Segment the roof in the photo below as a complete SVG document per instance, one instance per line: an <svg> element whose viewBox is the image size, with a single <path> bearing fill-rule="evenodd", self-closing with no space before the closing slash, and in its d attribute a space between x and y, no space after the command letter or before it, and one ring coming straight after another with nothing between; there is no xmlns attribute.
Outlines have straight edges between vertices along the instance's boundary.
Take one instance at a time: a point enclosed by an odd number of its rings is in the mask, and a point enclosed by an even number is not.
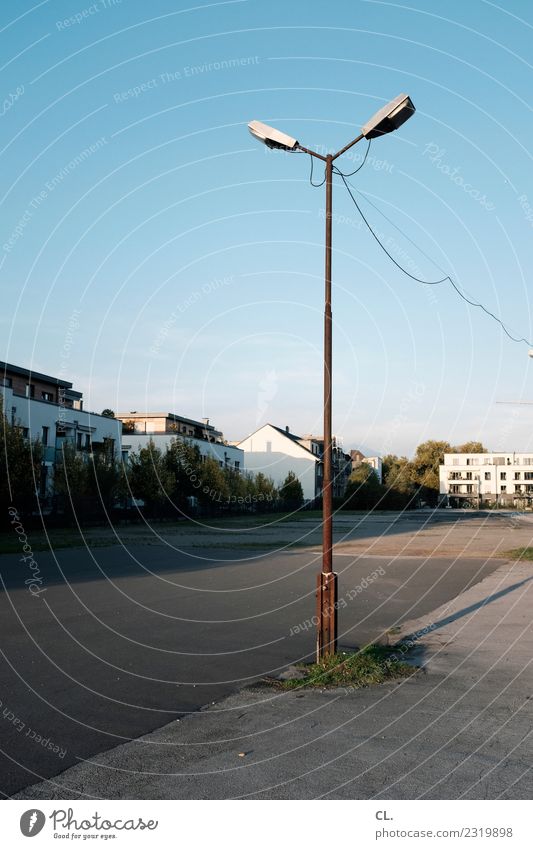
<svg viewBox="0 0 533 849"><path fill-rule="evenodd" d="M187 424L197 426L202 429L215 432L220 432L212 425L201 421L190 419L181 415L167 412L140 412L136 411L127 413L121 412L116 414L116 418L123 420L163 418L181 422Z"/></svg>
<svg viewBox="0 0 533 849"><path fill-rule="evenodd" d="M6 362L0 361L0 372L6 374L10 372L25 377L32 378L67 388L71 388L73 384L70 382L59 378L35 371L35 370L14 365Z"/></svg>
<svg viewBox="0 0 533 849"><path fill-rule="evenodd" d="M249 440L249 438L263 429L264 427L269 426L279 433L297 444L301 450L310 454L315 461L319 461L320 458L303 445L301 443L302 436L300 437L283 428L280 428L270 423L266 423L258 428L246 437L244 438ZM242 440L237 444L239 445L245 440Z"/></svg>

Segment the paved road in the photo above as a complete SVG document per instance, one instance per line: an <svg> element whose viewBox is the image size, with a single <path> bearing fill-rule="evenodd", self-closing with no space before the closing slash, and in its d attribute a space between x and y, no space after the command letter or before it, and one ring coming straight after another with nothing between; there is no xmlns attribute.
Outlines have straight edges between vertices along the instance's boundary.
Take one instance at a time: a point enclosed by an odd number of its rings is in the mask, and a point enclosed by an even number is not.
<svg viewBox="0 0 533 849"><path fill-rule="evenodd" d="M34 598L23 584L26 574L17 556L0 557L0 573L5 592L0 592L1 644L0 789L7 796L43 777L54 776L72 764L148 732L236 690L239 686L313 653L314 631L303 624L314 614L314 584L319 565L318 553L301 550L253 556L242 552L214 551L178 553L164 546L140 546L128 552L118 547L93 550L57 550L57 564L50 553L37 555L43 592ZM337 556L334 560L346 606L340 608L340 643L348 648L378 638L383 632L407 619L423 616L494 571L501 561ZM380 570L384 571L361 592L356 589Z"/></svg>

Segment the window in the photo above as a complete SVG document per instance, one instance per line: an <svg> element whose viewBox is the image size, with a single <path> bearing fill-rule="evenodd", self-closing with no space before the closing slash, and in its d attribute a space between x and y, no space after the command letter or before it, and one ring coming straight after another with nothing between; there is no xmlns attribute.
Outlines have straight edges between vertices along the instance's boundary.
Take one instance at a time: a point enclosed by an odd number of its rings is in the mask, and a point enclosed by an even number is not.
<svg viewBox="0 0 533 849"><path fill-rule="evenodd" d="M473 486L472 484L468 484L466 487L467 494L468 493L472 493L473 491Z"/></svg>
<svg viewBox="0 0 533 849"><path fill-rule="evenodd" d="M471 458L467 458L466 461L466 465L472 465L473 462Z"/></svg>
<svg viewBox="0 0 533 849"><path fill-rule="evenodd" d="M533 472L524 472L524 479L527 480L533 480Z"/></svg>
<svg viewBox="0 0 533 849"><path fill-rule="evenodd" d="M29 435L29 431L27 427L23 427L22 430L23 438L26 439L27 439Z"/></svg>
<svg viewBox="0 0 533 849"><path fill-rule="evenodd" d="M452 463L452 465L456 466L459 465L459 459L457 458L453 458Z"/></svg>
<svg viewBox="0 0 533 849"><path fill-rule="evenodd" d="M48 444L49 428L48 426L43 426L42 429L42 442L43 446L47 446Z"/></svg>
<svg viewBox="0 0 533 849"><path fill-rule="evenodd" d="M506 486L504 485L502 486L501 487L501 492L504 493L506 492Z"/></svg>
<svg viewBox="0 0 533 849"><path fill-rule="evenodd" d="M90 446L90 441L91 439L90 434L85 434L85 447L86 449L90 449L91 445Z"/></svg>
<svg viewBox="0 0 533 849"><path fill-rule="evenodd" d="M235 469L238 470L239 470L240 466L240 461L235 461Z"/></svg>
<svg viewBox="0 0 533 849"><path fill-rule="evenodd" d="M526 457L522 459L523 466L524 465L531 465L533 462L533 458L529 457Z"/></svg>
<svg viewBox="0 0 533 849"><path fill-rule="evenodd" d="M33 384L26 384L26 388L25 393L27 398L34 398L35 388Z"/></svg>
<svg viewBox="0 0 533 849"><path fill-rule="evenodd" d="M472 480L472 472L467 472L466 475L466 479L468 480Z"/></svg>
<svg viewBox="0 0 533 849"><path fill-rule="evenodd" d="M12 379L8 377L1 377L0 380L0 385L2 385L7 388L12 388Z"/></svg>
<svg viewBox="0 0 533 849"><path fill-rule="evenodd" d="M82 440L83 434L81 433L77 433L77 443L76 441L77 447L80 451L82 447Z"/></svg>
<svg viewBox="0 0 533 849"><path fill-rule="evenodd" d="M520 472L515 472L514 475L514 479L516 480L520 480L521 475Z"/></svg>
<svg viewBox="0 0 533 849"><path fill-rule="evenodd" d="M485 476L484 474L485 480L491 480L491 473L489 472L485 472Z"/></svg>
<svg viewBox="0 0 533 849"><path fill-rule="evenodd" d="M49 402L53 402L54 398L53 393L49 392L42 391L41 396L42 394L42 399Z"/></svg>
<svg viewBox="0 0 533 849"><path fill-rule="evenodd" d="M506 472L501 472L500 475L500 480L506 480Z"/></svg>
<svg viewBox="0 0 533 849"><path fill-rule="evenodd" d="M522 490L521 485L515 485L515 493L521 493Z"/></svg>

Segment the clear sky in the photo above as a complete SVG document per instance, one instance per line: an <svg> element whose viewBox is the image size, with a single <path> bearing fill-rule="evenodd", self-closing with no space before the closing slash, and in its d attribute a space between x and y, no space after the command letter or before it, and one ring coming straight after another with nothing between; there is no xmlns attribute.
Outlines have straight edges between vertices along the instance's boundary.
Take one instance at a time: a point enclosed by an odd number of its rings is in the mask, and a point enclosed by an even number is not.
<svg viewBox="0 0 533 849"><path fill-rule="evenodd" d="M410 93L417 114L395 133L373 142L366 165L352 182L387 218L362 199L364 210L396 259L417 275L432 280L448 272L467 294L498 314L514 333L531 339L531 270L533 257L532 66L533 8L528 0L458 2L347 0L332 3L243 0L216 3L127 0L4 0L0 9L2 73L1 136L1 262L3 359L71 379L91 409L174 411L196 419L206 416L232 440L240 439L267 421L300 433L321 433L324 189L309 186L309 157L266 150L247 133L248 120L260 119L323 151L342 147L380 106L402 91ZM481 440L494 450L527 450L533 447L533 406L503 406L495 401L533 399L533 364L526 345L510 342L493 320L461 301L448 284L426 288L403 275L380 250L338 179L334 187L334 429L347 449L410 454L424 439ZM363 142L340 165L353 171L367 146Z"/></svg>

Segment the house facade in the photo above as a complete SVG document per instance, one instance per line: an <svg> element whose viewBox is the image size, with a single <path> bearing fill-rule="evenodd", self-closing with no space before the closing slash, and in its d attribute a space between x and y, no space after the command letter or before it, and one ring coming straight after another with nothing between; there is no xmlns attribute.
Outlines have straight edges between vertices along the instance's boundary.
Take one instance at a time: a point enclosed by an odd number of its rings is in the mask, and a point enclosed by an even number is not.
<svg viewBox="0 0 533 849"><path fill-rule="evenodd" d="M499 452L474 455L456 453L444 454L444 461L439 470L440 493L443 503L455 507L466 506L476 507L489 506L514 507L522 509L533 506L533 450L531 453Z"/></svg>
<svg viewBox="0 0 533 849"><path fill-rule="evenodd" d="M281 428L268 423L237 444L244 451L247 470L256 473L260 472L272 478L279 488L291 470L298 478L302 486L305 502L311 502L321 495L323 483L323 461L324 441L322 436L307 435L299 436L291 432L289 427ZM333 484L333 496L340 496L344 494L351 467L350 459L334 439L332 456Z"/></svg>
<svg viewBox="0 0 533 849"><path fill-rule="evenodd" d="M149 413L140 413L135 411L128 413L118 413L117 418L123 424L122 449L125 457L132 452L137 452L148 445L151 439L162 452L169 447L173 439L181 438L198 448L201 456L214 458L222 468L228 468L238 472L244 472L244 452L240 448L228 444L222 433L209 423L209 418L198 421L175 414L159 412Z"/></svg>
<svg viewBox="0 0 533 849"><path fill-rule="evenodd" d="M68 444L88 457L93 452L105 452L108 457L120 457L122 426L121 422L83 409L83 394L73 389L72 382L0 361L0 392L5 416L11 425L20 427L25 437L32 440L39 439L43 448L43 461L41 473L41 497L45 500L53 494L53 468L64 445Z"/></svg>

